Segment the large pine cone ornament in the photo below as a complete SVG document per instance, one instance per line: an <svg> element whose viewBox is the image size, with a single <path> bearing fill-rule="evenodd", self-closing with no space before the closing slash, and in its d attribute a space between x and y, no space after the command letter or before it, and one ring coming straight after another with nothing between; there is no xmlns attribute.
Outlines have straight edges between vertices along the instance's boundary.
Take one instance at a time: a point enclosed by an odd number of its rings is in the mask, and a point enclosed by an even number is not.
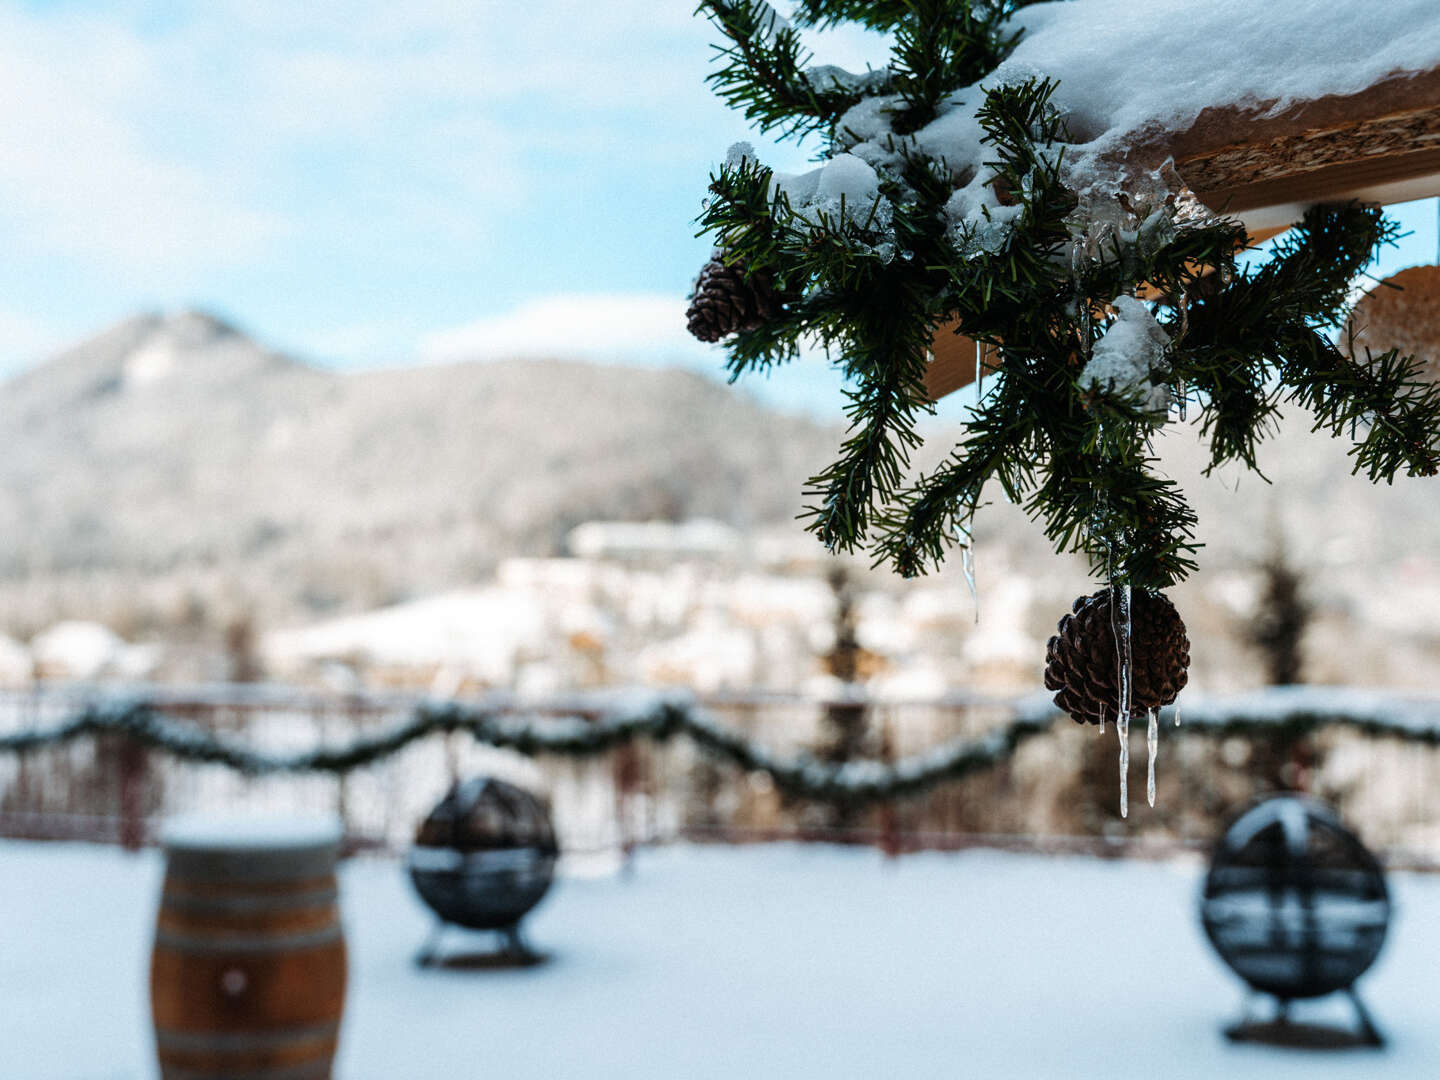
<svg viewBox="0 0 1440 1080"><path fill-rule="evenodd" d="M1053 703L1081 723L1100 723L1103 718L1115 719L1119 706L1116 632L1111 620L1112 590L1107 588L1075 600L1071 613L1062 617L1047 646L1046 689L1057 691ZM1189 646L1185 625L1171 601L1161 593L1134 589L1131 602L1131 715L1172 703L1188 680Z"/></svg>
<svg viewBox="0 0 1440 1080"><path fill-rule="evenodd" d="M779 315L787 298L776 289L773 274L765 269L747 275L745 264L737 260L727 265L721 256L715 256L703 267L696 282L687 314L687 326L690 333L703 342L713 343L734 332L755 329Z"/></svg>

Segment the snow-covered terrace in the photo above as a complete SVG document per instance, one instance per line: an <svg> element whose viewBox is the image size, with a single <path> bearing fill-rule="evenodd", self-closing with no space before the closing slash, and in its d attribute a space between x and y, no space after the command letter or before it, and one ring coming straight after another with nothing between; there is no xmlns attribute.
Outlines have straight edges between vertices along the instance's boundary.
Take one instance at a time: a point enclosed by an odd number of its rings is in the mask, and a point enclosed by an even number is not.
<svg viewBox="0 0 1440 1080"><path fill-rule="evenodd" d="M669 848L642 853L631 876L561 881L530 923L530 937L550 961L524 970L417 970L410 959L430 925L394 860L354 859L341 870L342 909L351 949L350 987L337 1075L345 1080L454 1080L458 1078L858 1078L1200 1078L1429 1077L1440 1063L1440 968L1440 878L1392 874L1397 911L1385 949L1360 988L1391 1043L1385 1051L1306 1052L1227 1044L1219 1029L1239 1013L1242 991L1203 941L1196 913L1199 862L1152 863L980 852L887 859L870 850L779 846L738 848ZM146 963L162 868L157 853L130 856L114 849L10 842L0 845L0 1076L25 1080L136 1080L153 1076L146 1001Z"/></svg>

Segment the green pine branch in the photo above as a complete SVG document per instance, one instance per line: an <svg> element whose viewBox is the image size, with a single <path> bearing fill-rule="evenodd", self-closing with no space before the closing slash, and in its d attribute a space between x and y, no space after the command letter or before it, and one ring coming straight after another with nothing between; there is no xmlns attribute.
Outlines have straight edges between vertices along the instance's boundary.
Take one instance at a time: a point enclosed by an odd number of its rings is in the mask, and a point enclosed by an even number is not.
<svg viewBox="0 0 1440 1080"><path fill-rule="evenodd" d="M797 31L781 22L767 0L703 0L696 12L706 14L731 43L716 49L724 63L706 79L727 104L738 109L763 132L779 127L783 135L801 138L812 131L832 129L841 116L864 97L862 89L849 89L833 81L812 80L805 75L813 56L801 46Z"/></svg>
<svg viewBox="0 0 1440 1080"><path fill-rule="evenodd" d="M1159 187L1128 192L1104 217L1067 185L1065 120L1053 105L1055 83L1037 78L981 90L974 86L1012 52L1020 36L1009 18L1026 3L972 3L967 0L799 0L797 25L827 27L848 19L890 34L893 48L883 77L810 79L798 36L755 0L712 0L702 6L730 40L712 80L721 94L763 129L826 133L825 158L854 149L876 165L880 186L873 205L791 204L768 171L749 161L719 170L700 224L727 257L770 274L787 293L783 314L769 325L733 336L729 353L731 378L791 360L802 338L821 342L847 373L849 430L835 462L807 484L809 528L833 551L865 549L907 577L939 566L953 546L968 544L973 517L991 484L1038 522L1058 551L1083 552L1097 576L1155 590L1180 581L1196 568L1196 517L1175 483L1159 473L1153 449L1158 385L1195 407L1214 467L1233 460L1259 472L1258 452L1286 401L1311 409L1318 429L1354 440L1355 469L1375 481L1440 472L1440 387L1425 380L1413 358L1340 349L1326 336L1345 316L1353 280L1396 231L1377 208L1317 207L1255 269L1240 268L1246 233L1237 222L1186 212ZM927 475L911 475L917 418L930 409L922 384L933 332L950 320L1002 355L949 458ZM977 112L986 152L978 180L970 163L939 161L908 136L982 92ZM1099 348L1112 363L1119 338L1106 340L1121 311L1148 325L1135 384L1087 371ZM857 133L837 130L846 110L878 94L891 132L860 152ZM960 212L948 205L957 185L973 185ZM983 181L991 193L976 212L974 193Z"/></svg>

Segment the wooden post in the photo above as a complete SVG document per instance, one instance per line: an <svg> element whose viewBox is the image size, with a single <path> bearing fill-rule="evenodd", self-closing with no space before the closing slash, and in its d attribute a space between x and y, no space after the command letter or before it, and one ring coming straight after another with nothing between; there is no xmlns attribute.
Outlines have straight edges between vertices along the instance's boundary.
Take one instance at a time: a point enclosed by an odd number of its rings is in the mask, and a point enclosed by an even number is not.
<svg viewBox="0 0 1440 1080"><path fill-rule="evenodd" d="M885 800L879 804L878 811L880 831L880 847L886 856L893 859L903 852L903 844L896 806L894 800ZM895 750L891 718L887 714L882 721L881 729L880 760L887 765L892 765L895 759Z"/></svg>

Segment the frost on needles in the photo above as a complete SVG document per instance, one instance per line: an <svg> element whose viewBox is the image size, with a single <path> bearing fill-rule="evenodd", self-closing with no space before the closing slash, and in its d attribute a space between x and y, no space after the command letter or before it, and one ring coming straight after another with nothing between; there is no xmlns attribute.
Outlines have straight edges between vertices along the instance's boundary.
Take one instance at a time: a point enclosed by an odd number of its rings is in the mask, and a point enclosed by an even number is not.
<svg viewBox="0 0 1440 1080"><path fill-rule="evenodd" d="M1246 230L1200 205L1171 167L1141 167L1126 157L1122 131L1094 131L1098 111L1066 99L1054 77L1023 61L1024 0L801 0L788 21L757 0L708 0L700 5L725 39L710 83L762 131L818 140L820 165L800 177L776 174L742 144L713 177L700 224L729 264L772 277L786 301L776 318L728 339L731 377L793 360L802 340L818 340L846 372L850 428L834 462L808 484L808 527L831 551L865 550L906 576L927 572L960 542L990 480L1041 524L1058 551L1085 551L1095 573L1114 585L1162 590L1195 570L1195 516L1176 485L1156 471L1151 439L1172 408L1196 410L1214 467L1232 460L1256 469L1256 448L1287 401L1310 408L1318 428L1354 441L1355 467L1374 481L1435 473L1440 465L1440 389L1421 378L1415 360L1395 354L1352 356L1326 333L1344 319L1350 284L1397 229L1377 208L1355 205L1314 207L1261 265L1241 266ZM933 335L952 321L1001 358L951 455L928 475L910 475L919 417L934 410L922 386ZM889 62L861 74L815 63L799 33L847 21L889 34ZM1064 30L1064 12L1109 0L1074 0L1037 9L1050 47ZM1082 113L1087 138L1070 130Z"/></svg>

